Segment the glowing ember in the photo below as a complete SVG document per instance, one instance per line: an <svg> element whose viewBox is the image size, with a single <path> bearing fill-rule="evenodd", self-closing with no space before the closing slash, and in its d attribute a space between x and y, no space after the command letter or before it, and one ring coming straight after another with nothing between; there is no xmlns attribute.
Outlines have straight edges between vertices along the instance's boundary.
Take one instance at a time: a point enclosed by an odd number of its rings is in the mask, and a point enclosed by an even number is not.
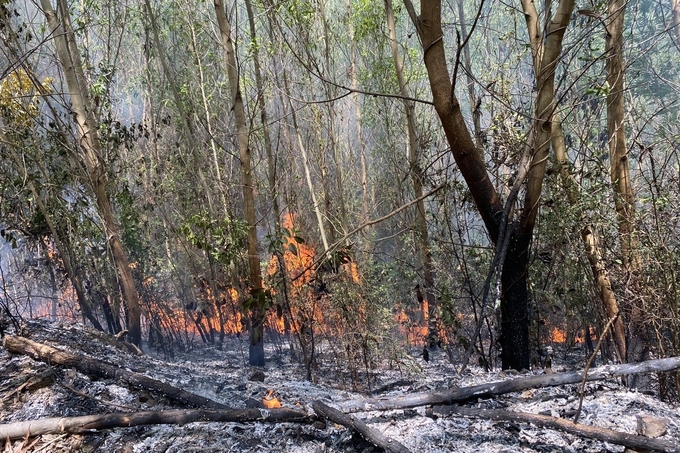
<svg viewBox="0 0 680 453"><path fill-rule="evenodd" d="M281 408L282 406L278 398L274 397L273 394L274 390L269 390L268 394L264 397L262 401L265 407L270 409L275 408Z"/></svg>

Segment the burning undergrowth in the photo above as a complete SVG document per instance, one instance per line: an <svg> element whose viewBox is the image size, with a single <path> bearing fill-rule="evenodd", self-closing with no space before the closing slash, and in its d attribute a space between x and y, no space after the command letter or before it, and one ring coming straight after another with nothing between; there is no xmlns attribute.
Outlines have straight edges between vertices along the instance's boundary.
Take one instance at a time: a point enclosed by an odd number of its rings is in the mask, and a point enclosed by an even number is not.
<svg viewBox="0 0 680 453"><path fill-rule="evenodd" d="M284 342L268 345L267 366L263 369L251 369L244 365L247 347L237 337L228 337L221 349L209 346L178 354L169 362L153 351L138 356L106 336L78 325L30 321L22 329L32 340L134 371L234 408L281 406L312 414L311 401L322 400L329 404L376 395L384 396L448 389L507 379L502 372L486 373L475 366L458 376L444 352L434 352L427 363L417 356L403 355L397 363L384 362L372 370L370 392L351 392L351 370L327 370L322 361L315 373L316 383L305 380L306 368L293 359ZM315 423L196 423L113 429L81 435L42 435L27 451L185 452L192 451L287 452L320 452L379 451L374 446L339 425ZM4 423L42 418L166 409L179 407L166 395L134 388L112 379L95 379L70 368L51 366L22 355L10 355L3 348L0 352L0 417ZM447 416L428 416L425 408L358 413L369 425L414 451L427 452L460 451L478 452L563 451L623 451L623 447L607 444L525 424ZM635 433L637 415L646 414L664 418L668 423L667 438L680 439L680 410L649 395L631 391L612 380L587 384L581 417L583 423ZM476 402L473 407L514 410L565 417L572 417L578 405L577 385L530 390ZM325 344L318 360L330 360L334 350ZM569 368L557 353L553 367L557 372ZM346 376L344 386L340 378Z"/></svg>

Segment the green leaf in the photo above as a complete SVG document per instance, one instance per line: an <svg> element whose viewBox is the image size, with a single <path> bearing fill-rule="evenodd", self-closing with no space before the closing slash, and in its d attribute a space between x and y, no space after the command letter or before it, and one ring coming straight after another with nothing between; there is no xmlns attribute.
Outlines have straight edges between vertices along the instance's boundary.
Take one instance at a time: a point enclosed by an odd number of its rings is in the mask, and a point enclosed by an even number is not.
<svg viewBox="0 0 680 453"><path fill-rule="evenodd" d="M294 243L292 243L288 245L288 248L291 253L296 256L298 255L298 250Z"/></svg>

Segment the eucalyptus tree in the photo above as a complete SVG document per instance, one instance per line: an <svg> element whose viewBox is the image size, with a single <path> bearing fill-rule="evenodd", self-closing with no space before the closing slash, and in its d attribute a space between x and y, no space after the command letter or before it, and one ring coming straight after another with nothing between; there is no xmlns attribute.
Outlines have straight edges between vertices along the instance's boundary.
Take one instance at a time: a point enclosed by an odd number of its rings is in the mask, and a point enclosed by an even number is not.
<svg viewBox="0 0 680 453"><path fill-rule="evenodd" d="M406 5L421 41L435 107L455 160L467 184L491 239L496 246L501 269L500 277L502 286L501 307L502 368L528 369L530 365L529 322L527 276L529 265L529 250L536 220L543 181L547 165L551 134L551 122L555 105L554 90L555 73L562 47L562 41L575 4L573 0L560 0L550 21L546 20L545 30L532 29L529 36L532 52L541 51L536 70L537 91L529 141L519 166L513 188L504 206L489 176L482 151L474 142L466 124L454 89L458 72L455 66L452 78L449 72L442 26L442 6L439 0L422 1L419 16L411 3L407 0ZM525 179L524 202L520 215L516 218L512 215L514 199Z"/></svg>
<svg viewBox="0 0 680 453"><path fill-rule="evenodd" d="M41 0L41 5L49 26L53 33L58 56L65 76L71 100L72 108L75 115L77 133L81 150L80 159L87 173L87 180L97 204L107 239L119 276L127 311L127 320L130 339L135 344L141 343L141 308L127 255L121 241L119 228L116 222L107 190L108 176L106 165L101 158L98 120L95 116L95 109L90 97L90 88L84 75L82 62L69 15L68 5L65 0L59 0L58 4L59 14L52 6L49 0Z"/></svg>
<svg viewBox="0 0 680 453"><path fill-rule="evenodd" d="M230 85L231 101L236 128L236 133L240 160L245 219L248 225L248 260L250 272L250 287L251 297L249 305L250 313L250 337L249 364L255 366L264 366L264 349L263 326L265 320L268 301L263 287L259 253L258 248L257 223L255 212L255 205L253 171L251 163L251 150L249 142L249 134L243 96L239 79L239 71L236 60L231 28L226 15L225 7L220 0L213 0L224 53L227 73Z"/></svg>

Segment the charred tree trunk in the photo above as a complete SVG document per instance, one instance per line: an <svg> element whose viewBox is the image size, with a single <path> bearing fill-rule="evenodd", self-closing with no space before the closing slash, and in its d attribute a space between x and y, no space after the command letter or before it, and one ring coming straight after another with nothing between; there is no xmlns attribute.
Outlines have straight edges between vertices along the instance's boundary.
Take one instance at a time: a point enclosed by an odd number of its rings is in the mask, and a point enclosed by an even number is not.
<svg viewBox="0 0 680 453"><path fill-rule="evenodd" d="M505 370L511 368L517 370L527 369L530 362L529 321L529 296L527 282L531 233L521 235L516 228L509 229L510 240L501 275L501 334L500 338L502 363Z"/></svg>

